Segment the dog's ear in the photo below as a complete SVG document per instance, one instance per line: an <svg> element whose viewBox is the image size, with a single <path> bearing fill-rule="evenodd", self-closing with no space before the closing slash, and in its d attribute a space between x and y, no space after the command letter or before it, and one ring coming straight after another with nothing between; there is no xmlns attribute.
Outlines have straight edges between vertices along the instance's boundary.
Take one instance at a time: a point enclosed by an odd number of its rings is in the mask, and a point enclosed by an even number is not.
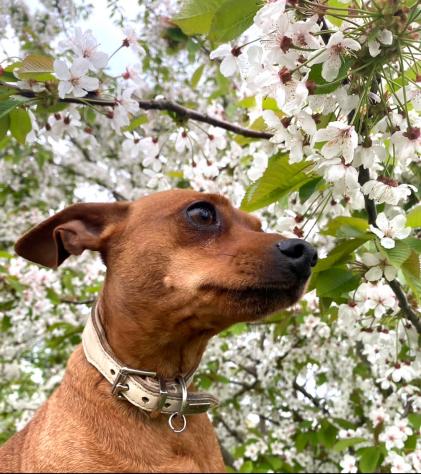
<svg viewBox="0 0 421 474"><path fill-rule="evenodd" d="M70 255L79 255L86 249L105 252L106 243L115 224L119 223L126 217L129 207L129 202L117 202L115 203L83 203L72 205L49 218L23 235L16 243L15 248L17 254L33 262L52 268L56 268Z"/></svg>

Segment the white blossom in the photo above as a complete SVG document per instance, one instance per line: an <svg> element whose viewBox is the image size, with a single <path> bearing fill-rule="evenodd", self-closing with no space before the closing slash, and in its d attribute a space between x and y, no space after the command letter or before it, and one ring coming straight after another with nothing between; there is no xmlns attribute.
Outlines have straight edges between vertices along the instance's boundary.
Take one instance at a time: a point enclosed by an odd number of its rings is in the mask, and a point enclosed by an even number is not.
<svg viewBox="0 0 421 474"><path fill-rule="evenodd" d="M97 78L86 76L89 69L89 63L86 59L80 58L75 60L70 68L67 65L63 60L54 60L54 71L59 81L58 91L60 98L64 98L66 94L72 94L76 97L83 97L90 91L96 90L99 86L99 82Z"/></svg>
<svg viewBox="0 0 421 474"><path fill-rule="evenodd" d="M350 38L344 37L343 31L336 31L330 38L326 46L319 50L313 55L312 64L317 64L322 63L322 76L326 81L331 82L337 78L341 65L341 59L343 54L349 50L358 51L362 46L356 41Z"/></svg>
<svg viewBox="0 0 421 474"><path fill-rule="evenodd" d="M370 229L380 240L381 245L385 248L389 249L395 247L395 239L401 240L406 238L410 233L411 229L405 226L406 221L406 217L403 215L398 215L389 221L384 213L380 213L377 217L376 222L376 226L370 225Z"/></svg>

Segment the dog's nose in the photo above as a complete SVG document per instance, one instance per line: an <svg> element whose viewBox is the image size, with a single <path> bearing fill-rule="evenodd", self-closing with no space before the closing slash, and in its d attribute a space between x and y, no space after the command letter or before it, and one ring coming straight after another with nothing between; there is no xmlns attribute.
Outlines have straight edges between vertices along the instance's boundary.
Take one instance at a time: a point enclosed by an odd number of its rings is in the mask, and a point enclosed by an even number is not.
<svg viewBox="0 0 421 474"><path fill-rule="evenodd" d="M307 273L309 270L309 266L314 267L317 262L317 251L307 242L301 239L287 239L281 241L276 244L281 254L287 257L289 262L291 263L294 270L299 273Z"/></svg>

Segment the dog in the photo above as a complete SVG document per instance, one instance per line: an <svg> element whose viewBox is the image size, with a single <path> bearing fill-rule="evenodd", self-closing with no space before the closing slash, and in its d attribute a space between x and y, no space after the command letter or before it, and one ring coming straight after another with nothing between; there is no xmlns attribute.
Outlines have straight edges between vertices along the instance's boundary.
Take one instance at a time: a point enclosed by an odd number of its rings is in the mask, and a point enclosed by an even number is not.
<svg viewBox="0 0 421 474"><path fill-rule="evenodd" d="M17 433L0 448L0 472L225 472L224 463L215 433L206 411L217 403L214 396L195 391L189 384L210 338L234 323L252 321L296 303L302 295L317 257L316 251L305 240L284 238L277 234L263 232L258 218L236 209L223 196L179 189L152 194L133 202L75 204L50 217L20 238L15 247L17 254L31 261L55 269L70 255L78 255L87 249L99 252L107 268L104 286L83 334L83 344L78 346L69 359L63 381L23 430Z"/></svg>

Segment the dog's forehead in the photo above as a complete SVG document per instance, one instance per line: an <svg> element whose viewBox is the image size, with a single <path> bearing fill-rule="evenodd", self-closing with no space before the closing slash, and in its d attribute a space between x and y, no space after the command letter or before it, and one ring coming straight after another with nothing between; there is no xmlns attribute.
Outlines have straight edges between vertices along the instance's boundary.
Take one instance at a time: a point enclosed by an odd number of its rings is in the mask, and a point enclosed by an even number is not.
<svg viewBox="0 0 421 474"><path fill-rule="evenodd" d="M155 193L137 200L132 203L133 210L135 214L139 214L158 211L162 215L169 215L186 206L193 202L202 201L212 202L215 206L220 207L232 208L230 201L222 195L210 193L199 192L192 190L175 189L177 190L172 190Z"/></svg>
<svg viewBox="0 0 421 474"><path fill-rule="evenodd" d="M157 217L158 215L162 217L174 215L178 212L192 203L199 201L205 201L213 203L218 209L223 210L230 215L235 216L235 220L239 221L258 230L261 226L260 220L256 217L233 207L229 199L219 194L200 192L188 189L177 189L173 190L158 192L142 198L132 203L132 215L140 218Z"/></svg>

